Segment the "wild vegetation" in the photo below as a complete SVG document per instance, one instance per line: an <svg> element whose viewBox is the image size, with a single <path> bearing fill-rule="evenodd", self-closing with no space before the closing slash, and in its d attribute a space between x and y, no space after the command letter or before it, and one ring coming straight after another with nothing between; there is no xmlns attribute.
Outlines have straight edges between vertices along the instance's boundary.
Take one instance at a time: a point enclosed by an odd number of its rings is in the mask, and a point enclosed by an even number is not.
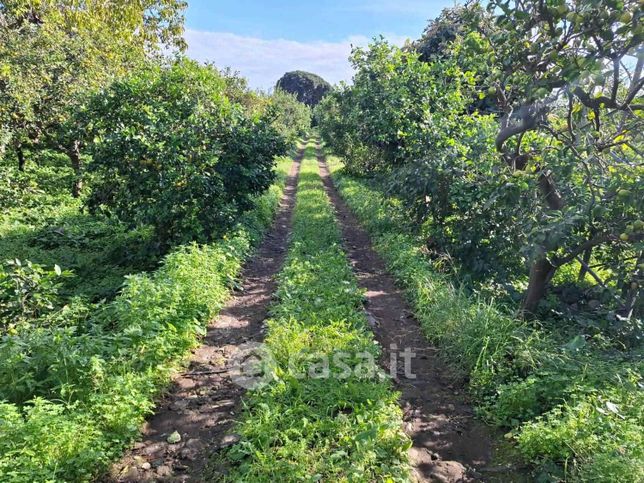
<svg viewBox="0 0 644 483"><path fill-rule="evenodd" d="M567 330L556 330L546 322L538 323L513 317L506 306L473 294L440 267L442 263L428 256L423 236L409 219L408 212L400 201L387 196L382 188L348 175L341 170L342 163L333 162L334 178L342 195L372 236L377 250L406 292L427 337L441 347L443 357L459 371L477 402L479 416L491 424L508 429L507 437L515 441L526 459L537 464L536 476L548 480L563 478L585 481L640 481L644 474L642 447L642 411L641 372L643 368L639 352L618 350L610 340L598 334L590 338L587 334L571 335Z"/></svg>
<svg viewBox="0 0 644 483"><path fill-rule="evenodd" d="M354 82L333 88L317 75L299 71L286 73L272 94L254 91L240 74L185 57L183 0L36 0L0 1L0 481L94 481L132 444L159 397L236 287L243 264L271 224L280 204L295 145L316 123L331 158L333 180L404 292L425 334L469 392L479 418L501 429L537 481L644 481L643 339L644 225L643 139L644 123L644 34L642 0L489 0L446 9L417 40L399 49L381 38L353 52ZM365 300L344 250L336 215L315 165L315 144L307 145L287 253L266 330L268 382L246 393L241 413L234 408L236 443L221 449L209 466L209 478L233 481L409 481L412 450L394 383L378 365L381 352L363 308Z"/></svg>
<svg viewBox="0 0 644 483"><path fill-rule="evenodd" d="M89 2L79 9L76 2L23 2L19 0L0 3L0 255L0 473L2 481L86 481L96 478L137 434L142 421L154 408L154 399L222 306L245 259L270 223L278 206L289 160L280 156L310 127L310 110L286 94L271 96L249 90L243 77L181 57L184 2ZM175 48L176 57L163 57L161 53Z"/></svg>
<svg viewBox="0 0 644 483"><path fill-rule="evenodd" d="M243 441L228 452L227 459L235 465L232 473L226 477L231 481L301 481L310 478L323 481L373 480L404 481L408 471L406 451L409 443L401 428L401 411L396 402L396 395L376 363L379 350L369 329L362 305L362 295L340 243L340 232L334 218L334 213L317 170L314 146L310 143L302 166L294 215L292 241L285 265L279 277L279 284L266 339L266 351L273 356L268 370L275 378L271 383L250 393L246 400L246 409L236 429Z"/></svg>
<svg viewBox="0 0 644 483"><path fill-rule="evenodd" d="M277 208L288 159L280 163L280 181L260 198L255 207L240 218L224 239L205 245L189 244L172 249L155 272L128 276L117 297L108 303L90 304L81 299L64 300L57 291L61 278L71 273L16 260L5 267L0 278L3 293L0 303L3 324L0 346L0 426L3 436L0 446L0 470L4 481L86 481L97 475L138 434L139 426L154 407L154 397L167 382L172 371L203 334L205 325L222 306L245 257L271 221Z"/></svg>
<svg viewBox="0 0 644 483"><path fill-rule="evenodd" d="M485 8L475 2L447 11L429 25L421 40L399 49L379 39L366 49L355 49L352 59L356 72L353 85L337 88L315 110L320 130L329 147L343 158L344 170L335 174L345 198L375 237L378 248L408 293L429 338L442 345L446 359L463 370L484 419L508 429L526 458L539 464L544 479L574 478L584 481L640 481L644 465L641 436L643 423L641 392L643 235L642 148L643 34L639 1L614 2L489 2Z"/></svg>

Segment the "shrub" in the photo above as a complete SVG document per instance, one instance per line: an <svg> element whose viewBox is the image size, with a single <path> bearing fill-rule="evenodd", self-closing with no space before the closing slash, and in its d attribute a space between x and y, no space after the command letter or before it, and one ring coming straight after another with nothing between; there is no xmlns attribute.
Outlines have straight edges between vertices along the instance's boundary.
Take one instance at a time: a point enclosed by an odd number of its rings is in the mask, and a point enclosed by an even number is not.
<svg viewBox="0 0 644 483"><path fill-rule="evenodd" d="M640 65L621 61L635 55L642 40L638 0L610 3L586 1L515 1L493 0L445 10L419 42L399 49L378 39L367 48L356 48L351 58L356 71L352 84L332 93L315 109L324 139L344 160L351 173L379 172L385 188L405 202L418 223L426 226L426 244L433 252L455 258L466 276L479 284L492 276L508 295L523 291L522 311L529 316L544 316L553 307L545 297L560 268L580 262L579 280L591 273L602 310L599 318L642 319L642 243L644 239L642 166L638 163L642 147Z"/></svg>
<svg viewBox="0 0 644 483"><path fill-rule="evenodd" d="M436 270L437 263L430 259L419 235L399 201L389 198L362 179L354 178L339 170L340 164L333 162L333 176L341 194L371 235L376 249L406 293L426 336L440 347L444 358L460 370L476 402L479 415L492 424L512 430L507 435L516 441L521 452L541 470L543 478L570 478L581 481L639 481L644 468L641 437L644 420L641 390L643 368L639 351L617 351L600 336L589 338L579 335L569 340L565 331L545 330L538 325L516 318L497 302L485 299L455 285L449 276Z"/></svg>
<svg viewBox="0 0 644 483"><path fill-rule="evenodd" d="M115 83L93 98L83 115L96 139L92 147L93 161L90 170L97 176L87 203L93 211L104 209L115 214L132 226L150 224L154 226L159 240L164 245L193 241L206 242L219 236L232 226L239 215L251 207L253 198L263 193L273 181L273 161L275 156L285 152L285 143L268 118L249 117L241 105L231 102L226 96L227 84L221 74L212 66L201 66L184 58L168 66L151 66L129 78Z"/></svg>

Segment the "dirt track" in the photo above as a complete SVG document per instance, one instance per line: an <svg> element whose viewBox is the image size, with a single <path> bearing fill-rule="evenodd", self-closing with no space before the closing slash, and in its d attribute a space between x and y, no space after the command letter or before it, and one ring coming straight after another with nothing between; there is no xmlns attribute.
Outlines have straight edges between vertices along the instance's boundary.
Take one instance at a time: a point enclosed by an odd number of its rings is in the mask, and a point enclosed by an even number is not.
<svg viewBox="0 0 644 483"><path fill-rule="evenodd" d="M272 295L276 288L275 278L285 259L301 161L304 153L303 148L295 159L289 174L278 214L273 226L252 258L246 263L241 276L243 288L236 292L209 327L202 346L194 352L188 369L175 379L165 398L159 403L157 411L144 426L142 441L113 467L106 481L118 482L163 481L203 481L199 475L215 451L235 442L235 438L229 434L239 409L243 389L231 381L226 364L244 344L263 340L263 324L267 317ZM181 442L169 445L167 438L176 431L181 435Z"/></svg>
<svg viewBox="0 0 644 483"><path fill-rule="evenodd" d="M392 277L387 274L385 264L372 248L370 237L361 227L334 187L322 152L318 149L319 168L327 192L335 208L338 221L341 227L345 249L361 287L366 289L366 309L370 324L383 350L382 364L388 367L392 352L400 353L404 348L409 348L417 355L412 359L411 372L416 378L406 378L402 358L398 357L397 389L401 392L401 405L404 410L405 430L414 443L409 455L417 481L437 481L446 482L481 481L493 454L493 438L488 428L475 419L471 407L458 387L454 387L454 377L437 355L437 349L431 346L422 333L420 325L414 318L402 292L397 288ZM507 474L503 481L516 481L516 475Z"/></svg>
<svg viewBox="0 0 644 483"><path fill-rule="evenodd" d="M236 293L209 328L203 344L193 355L189 368L175 379L172 387L144 428L142 441L117 464L105 480L111 482L165 481L216 481L217 469L208 468L209 478L202 477L203 471L218 450L237 442L237 438L229 433L238 414L244 390L231 380L227 364L245 344L259 342L264 338L263 327L276 285L275 277L281 268L286 255L301 161L304 154L302 149L293 164L276 221L256 253L246 264L242 274L243 288ZM486 426L476 420L461 388L453 386L455 379L424 336L401 292L387 273L383 262L373 249L368 235L360 226L334 187L322 152L318 149L319 168L325 188L334 206L343 237L343 244L361 287L366 290L366 311L371 326L383 350L382 366L388 366L392 354L408 348L416 355L412 360L411 371L414 377L406 377L402 360L399 356L395 385L401 396L405 428L413 443L409 456L416 481L460 482L489 480L486 475L494 474L494 481L522 481L517 475L489 468L494 448L494 439ZM182 439L174 444L168 443L168 437L176 431Z"/></svg>

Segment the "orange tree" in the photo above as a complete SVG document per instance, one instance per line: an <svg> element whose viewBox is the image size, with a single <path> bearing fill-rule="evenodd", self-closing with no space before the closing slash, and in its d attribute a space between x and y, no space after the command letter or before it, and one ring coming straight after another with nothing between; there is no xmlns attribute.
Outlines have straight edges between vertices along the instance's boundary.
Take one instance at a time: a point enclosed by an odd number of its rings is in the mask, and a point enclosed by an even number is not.
<svg viewBox="0 0 644 483"><path fill-rule="evenodd" d="M534 314L559 268L576 263L580 268L580 279L591 276L595 285L593 296L601 300L616 325L629 320L638 307L642 274L642 108L643 64L641 14L638 1L552 1L490 2L487 9L470 7L444 16L437 24L459 20L445 41L444 28L428 30L419 46L433 45L430 38L436 30L441 36L436 55L385 46L380 42L354 54L356 73L353 86L337 91L316 110L325 139L346 158L348 169L355 172L376 171L384 174L385 186L415 211L429 235L429 243L457 257L474 274L503 273L517 287L525 283L522 312ZM480 113L472 98L486 100Z"/></svg>
<svg viewBox="0 0 644 483"><path fill-rule="evenodd" d="M81 108L88 95L135 68L148 56L164 49L183 49L183 13L186 3L181 0L146 0L134 2L127 0L92 0L81 2L69 0L7 0L0 3L0 130L11 134L11 143L22 170L26 161L25 150L52 149L68 156L76 175L72 191L78 197L82 187L82 147L80 128L74 121L74 112Z"/></svg>
<svg viewBox="0 0 644 483"><path fill-rule="evenodd" d="M283 137L272 125L272 117L265 115L248 115L244 107L226 97L227 82L213 66L201 66L190 60L180 60L166 66L152 65L130 77L116 82L90 100L81 117L89 135L94 139L91 145L93 182L88 204L91 209L112 213L133 226L150 224L155 227L158 239L162 246L192 241L205 242L219 236L234 223L240 214L253 206L253 199L267 189L274 179L274 157L285 152L286 145Z"/></svg>

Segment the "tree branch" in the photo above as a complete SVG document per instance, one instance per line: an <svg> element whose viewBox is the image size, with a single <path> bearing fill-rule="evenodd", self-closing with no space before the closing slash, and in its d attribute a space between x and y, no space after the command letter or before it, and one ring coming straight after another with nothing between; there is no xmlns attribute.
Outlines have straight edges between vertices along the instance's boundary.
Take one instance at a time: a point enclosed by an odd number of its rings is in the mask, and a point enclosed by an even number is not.
<svg viewBox="0 0 644 483"><path fill-rule="evenodd" d="M569 252L569 254L564 257L558 257L554 259L553 264L556 267L560 267L570 262L579 256L580 254L589 249L607 242L614 238L612 235L604 233L597 235L578 246Z"/></svg>

